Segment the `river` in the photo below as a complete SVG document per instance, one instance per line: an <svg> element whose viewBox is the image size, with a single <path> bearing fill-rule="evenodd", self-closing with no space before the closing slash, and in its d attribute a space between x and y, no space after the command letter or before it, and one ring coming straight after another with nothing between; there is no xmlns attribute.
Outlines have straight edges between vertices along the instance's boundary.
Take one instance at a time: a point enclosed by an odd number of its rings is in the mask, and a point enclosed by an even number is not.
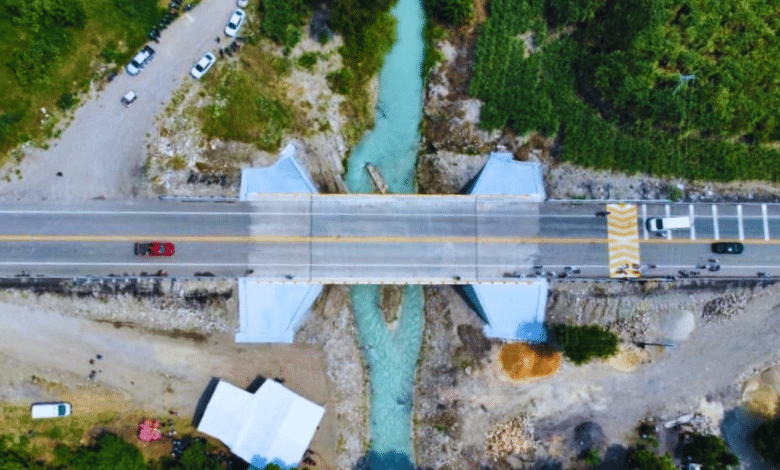
<svg viewBox="0 0 780 470"><path fill-rule="evenodd" d="M414 461L412 441L412 400L416 366L422 341L423 325L423 291L421 286L405 286L399 321L395 331L389 330L378 307L380 286L352 286L351 297L360 342L369 368L371 395L370 436L372 454L382 460L385 468L404 468ZM374 128L355 148L349 157L346 184L352 193L367 193L373 190L372 184L364 166L369 161L380 170L392 193L411 193L415 191L414 174L420 137L418 127L422 114L422 86L421 70L424 47L422 36L424 16L420 0L400 0L391 12L397 20L397 40L386 57L379 77L379 93ZM393 463L389 463L387 456L392 456Z"/></svg>

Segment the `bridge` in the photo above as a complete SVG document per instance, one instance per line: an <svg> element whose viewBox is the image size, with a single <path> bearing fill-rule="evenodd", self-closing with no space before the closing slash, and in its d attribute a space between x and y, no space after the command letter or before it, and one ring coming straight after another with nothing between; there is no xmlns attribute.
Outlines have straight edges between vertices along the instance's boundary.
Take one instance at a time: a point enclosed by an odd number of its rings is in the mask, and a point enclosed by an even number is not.
<svg viewBox="0 0 780 470"><path fill-rule="evenodd" d="M192 277L196 275L248 276L272 283L359 284L447 284L522 283L534 277L570 279L635 277L665 278L687 272L705 277L737 278L780 275L780 204L727 204L601 203L577 201L550 201L538 204L516 196L462 196L270 194L252 202L98 201L67 205L3 202L0 206L2 255L0 259L0 274L7 278L24 272L32 276L64 277L150 274L162 269L171 276ZM673 231L662 238L646 231L643 223L649 216L687 215L694 221L690 229ZM140 258L133 255L132 241L169 240L177 245L176 255L169 258ZM744 254L714 256L709 249L714 240L741 240L746 246ZM707 269L717 263L717 271Z"/></svg>

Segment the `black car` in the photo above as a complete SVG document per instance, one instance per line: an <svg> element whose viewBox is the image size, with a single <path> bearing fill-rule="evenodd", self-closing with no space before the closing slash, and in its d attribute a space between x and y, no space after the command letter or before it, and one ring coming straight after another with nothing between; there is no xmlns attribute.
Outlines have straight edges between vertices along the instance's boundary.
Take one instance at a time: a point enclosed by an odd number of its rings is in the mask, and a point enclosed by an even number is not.
<svg viewBox="0 0 780 470"><path fill-rule="evenodd" d="M737 242L717 242L711 244L711 249L713 253L722 254L741 254L744 250L744 244Z"/></svg>

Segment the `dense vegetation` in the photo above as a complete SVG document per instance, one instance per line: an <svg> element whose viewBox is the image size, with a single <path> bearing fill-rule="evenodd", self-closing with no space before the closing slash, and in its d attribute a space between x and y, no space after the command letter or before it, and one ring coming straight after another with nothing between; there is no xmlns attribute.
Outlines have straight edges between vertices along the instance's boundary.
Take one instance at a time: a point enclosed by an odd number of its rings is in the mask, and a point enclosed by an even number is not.
<svg viewBox="0 0 780 470"><path fill-rule="evenodd" d="M493 0L490 15L478 39L471 94L484 101L481 126L491 129L507 126L519 134L535 130L549 136L557 134L561 141L560 157L586 166L710 180L765 179L780 181L780 170L776 164L780 154L772 144L780 139L780 121L774 115L780 100L780 88L773 86L780 78L780 68L776 61L780 48L776 33L780 28L780 6L752 0L736 3L696 0L684 4L678 0L640 0L628 3L611 0Z"/></svg>
<svg viewBox="0 0 780 470"><path fill-rule="evenodd" d="M66 109L76 104L75 92L86 89L93 78L92 61L103 51L105 61L123 64L145 40L144 36L150 26L158 21L162 12L156 0L6 0L0 4L0 55L3 59L0 65L0 134L0 153L5 153L21 142L40 137L50 137L57 122L55 118L47 119L41 124L40 107Z"/></svg>
<svg viewBox="0 0 780 470"><path fill-rule="evenodd" d="M261 17L262 32L275 41L285 46L287 52L299 42L303 33L303 27L310 12L309 6L302 0L261 0L259 3L259 10Z"/></svg>
<svg viewBox="0 0 780 470"><path fill-rule="evenodd" d="M740 464L737 455L730 453L723 439L712 435L705 435L693 434L689 442L682 446L681 452L685 457L690 457L693 462L701 464L703 468L710 470L728 470Z"/></svg>
<svg viewBox="0 0 780 470"><path fill-rule="evenodd" d="M764 459L770 462L774 465L780 464L780 417L767 421L758 426L754 432L753 437L755 448Z"/></svg>
<svg viewBox="0 0 780 470"><path fill-rule="evenodd" d="M614 334L595 325L574 326L563 324L555 324L551 328L555 339L561 347L564 356L577 365L584 364L595 358L607 358L614 355L618 352L619 338Z"/></svg>
<svg viewBox="0 0 780 470"><path fill-rule="evenodd" d="M193 439L178 459L168 457L152 462L145 462L138 448L112 434L104 434L98 438L93 445L73 448L61 445L55 449L52 462L45 462L38 457L37 450L26 437L15 438L8 435L0 435L0 468L7 470L27 469L34 470L200 470L217 470L224 468L215 457L210 455L211 447Z"/></svg>

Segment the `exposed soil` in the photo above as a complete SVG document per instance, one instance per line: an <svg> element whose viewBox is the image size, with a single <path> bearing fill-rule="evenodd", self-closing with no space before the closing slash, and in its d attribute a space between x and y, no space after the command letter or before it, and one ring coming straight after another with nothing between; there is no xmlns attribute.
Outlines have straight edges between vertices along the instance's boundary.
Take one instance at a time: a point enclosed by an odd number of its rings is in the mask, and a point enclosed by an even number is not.
<svg viewBox="0 0 780 470"><path fill-rule="evenodd" d="M478 326L480 322L460 298L445 288L426 288L426 324L424 348L415 394L415 445L417 462L424 468L501 468L514 460L492 463L484 451L487 432L498 423L527 412L534 421L537 464L559 461L566 467L581 451L574 436L576 428L584 422L593 422L603 434L603 449L613 448L610 458L620 460L620 454L613 446L627 446L638 422L649 415L661 423L692 411L699 414L692 424L699 429L718 434L725 410L738 406L743 400L741 389L746 380L780 361L775 339L780 332L780 319L776 311L780 298L780 285L748 283L729 285L706 283L669 288L643 289L637 286L572 283L552 285L547 322L563 321L580 324L601 324L614 330L625 340L665 343L673 336L675 348L631 346L639 358L631 368L620 368L598 361L577 368L566 360L557 374L525 385L507 380L492 353L476 361L463 362L455 351L464 344L458 332L465 325ZM744 312L707 322L706 305L724 296L724 290L745 298ZM766 387L752 379L748 395L753 403L771 401L761 395L775 389L774 376L768 373ZM672 435L661 444L671 451L677 439ZM685 330L691 317L696 325L692 331ZM500 342L492 341L494 351ZM446 416L447 427L440 425Z"/></svg>

